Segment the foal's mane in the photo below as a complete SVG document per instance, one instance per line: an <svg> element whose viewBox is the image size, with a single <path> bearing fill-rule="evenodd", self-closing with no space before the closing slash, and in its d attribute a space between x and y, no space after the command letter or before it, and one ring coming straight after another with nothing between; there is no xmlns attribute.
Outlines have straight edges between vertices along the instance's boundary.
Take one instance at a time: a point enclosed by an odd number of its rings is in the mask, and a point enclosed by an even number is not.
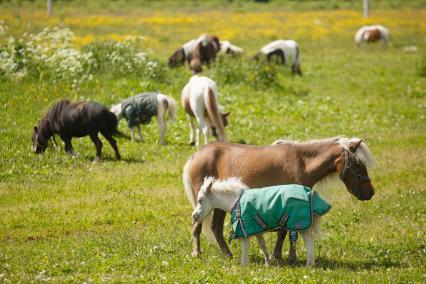
<svg viewBox="0 0 426 284"><path fill-rule="evenodd" d="M280 139L272 143L272 145L281 144L295 144L304 145L327 144L331 144L335 143L340 145L343 148L349 151L349 146L354 143L358 143L362 139L354 137L348 138L340 136L335 137L317 140L312 140L304 142ZM372 154L366 143L362 141L356 150L354 154L357 160L363 164L369 169L374 163L374 159Z"/></svg>
<svg viewBox="0 0 426 284"><path fill-rule="evenodd" d="M205 185L211 182L212 182L212 185L211 190L221 194L235 194L236 189L247 189L248 187L247 185L242 182L240 178L235 177L231 177L227 179L223 180L220 180L215 178L211 176L207 177L205 177L203 185L201 187L203 190Z"/></svg>

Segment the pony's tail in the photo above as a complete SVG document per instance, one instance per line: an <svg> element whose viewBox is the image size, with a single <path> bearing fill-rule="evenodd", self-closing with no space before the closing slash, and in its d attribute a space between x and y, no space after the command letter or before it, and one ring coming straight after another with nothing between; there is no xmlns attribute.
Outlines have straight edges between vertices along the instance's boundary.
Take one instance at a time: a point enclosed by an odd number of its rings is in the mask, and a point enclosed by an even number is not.
<svg viewBox="0 0 426 284"><path fill-rule="evenodd" d="M106 109L105 108L105 112L107 124L108 129L110 133L116 133L118 129L117 130L118 124L118 120L115 114L112 112Z"/></svg>
<svg viewBox="0 0 426 284"><path fill-rule="evenodd" d="M209 117L211 122L218 132L219 136L222 138L222 142L226 142L227 139L219 108L218 107L218 103L212 89L208 86L205 90L204 97L204 101L207 111Z"/></svg>
<svg viewBox="0 0 426 284"><path fill-rule="evenodd" d="M177 104L175 100L172 97L164 95L165 98L168 104L168 108L169 118L171 121L175 121L176 120L177 110Z"/></svg>
<svg viewBox="0 0 426 284"><path fill-rule="evenodd" d="M108 130L112 135L119 137L127 137L125 134L118 130L118 120L116 115L112 112L106 109L105 114L106 114L106 118Z"/></svg>
<svg viewBox="0 0 426 284"><path fill-rule="evenodd" d="M195 192L190 179L189 172L190 164L192 157L187 161L187 162L184 167L183 172L183 182L186 194L191 204L193 209L195 208L196 204L196 199ZM217 244L215 240L214 234L211 228L213 220L211 212L205 219L203 222L203 231L207 238L209 242Z"/></svg>

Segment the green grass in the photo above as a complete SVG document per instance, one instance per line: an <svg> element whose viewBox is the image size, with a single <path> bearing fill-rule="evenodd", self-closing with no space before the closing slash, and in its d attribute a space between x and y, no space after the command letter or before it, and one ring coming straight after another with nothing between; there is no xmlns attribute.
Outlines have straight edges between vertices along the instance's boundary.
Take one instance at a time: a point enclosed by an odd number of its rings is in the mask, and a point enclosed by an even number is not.
<svg viewBox="0 0 426 284"><path fill-rule="evenodd" d="M305 255L302 241L298 243L299 266L293 268L289 266L265 268L256 242L252 242L249 267L240 267L240 242L234 241L230 246L236 257L231 260L225 259L217 248L202 238L203 259L191 258L191 207L184 193L181 177L182 167L195 148L188 146L189 130L181 108L176 124L169 124L167 146L158 146L158 128L155 122L143 128L146 143L133 143L124 137L117 140L124 161L115 161L112 149L104 139L104 162L94 164L95 149L89 138L73 139L74 147L79 156L73 159L67 156L63 150L48 149L44 155L35 155L29 150L32 127L51 104L62 97L97 100L108 106L123 98L141 91L158 89L179 100L181 89L190 76L188 69L164 70L166 81L145 81L136 75L116 78L98 73L93 81L83 83L77 91L65 83L31 79L15 83L0 79L0 158L0 282L67 282L100 281L211 282L419 282L426 282L426 217L426 141L426 78L417 75L416 66L421 58L420 53L402 53L400 46L391 45L386 51L374 45L357 49L340 38L335 45L326 40L313 44L306 44L302 50L302 78L290 76L289 68L279 67L278 75L270 86L249 81L252 70L247 56L238 61L227 59L204 73L218 81L223 108L231 111L230 125L227 132L230 141L264 145L282 137L304 140L340 135L366 137L378 165L369 172L377 193L371 201L361 202L352 197L340 182L321 187L320 191L334 206L323 220L323 239L317 243L316 252L317 263L314 269L304 268ZM245 48L253 52L264 39L259 38L256 42L246 43ZM267 234L268 247L272 250L275 239L275 234ZM123 120L119 126L121 132L130 133ZM160 52L159 60L166 63L166 55ZM419 47L422 52L426 46L420 41ZM227 225L225 231L226 236L231 228Z"/></svg>

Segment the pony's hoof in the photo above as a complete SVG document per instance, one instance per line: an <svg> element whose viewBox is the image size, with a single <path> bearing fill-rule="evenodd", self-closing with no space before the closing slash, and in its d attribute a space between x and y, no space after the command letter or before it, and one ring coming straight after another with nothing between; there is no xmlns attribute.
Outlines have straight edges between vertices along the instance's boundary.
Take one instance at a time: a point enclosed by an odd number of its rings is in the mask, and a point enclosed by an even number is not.
<svg viewBox="0 0 426 284"><path fill-rule="evenodd" d="M283 257L277 257L271 256L269 262L270 260L270 264L274 266L282 266L284 263L283 259L281 258Z"/></svg>
<svg viewBox="0 0 426 284"><path fill-rule="evenodd" d="M290 258L289 261L290 266L296 266L297 264L297 259L294 259Z"/></svg>
<svg viewBox="0 0 426 284"><path fill-rule="evenodd" d="M95 158L92 163L97 163L101 162L101 158L99 157L95 157Z"/></svg>
<svg viewBox="0 0 426 284"><path fill-rule="evenodd" d="M193 141L191 142L189 142L190 147L191 146L195 146L195 142Z"/></svg>
<svg viewBox="0 0 426 284"><path fill-rule="evenodd" d="M199 252L192 252L192 257L197 258L201 258L201 253Z"/></svg>

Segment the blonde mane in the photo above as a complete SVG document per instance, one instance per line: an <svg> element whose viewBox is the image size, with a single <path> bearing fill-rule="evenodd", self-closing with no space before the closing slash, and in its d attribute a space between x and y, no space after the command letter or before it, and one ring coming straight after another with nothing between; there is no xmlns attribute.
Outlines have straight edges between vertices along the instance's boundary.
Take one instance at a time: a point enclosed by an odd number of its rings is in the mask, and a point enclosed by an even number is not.
<svg viewBox="0 0 426 284"><path fill-rule="evenodd" d="M210 177L205 177L204 181L201 187L201 190L204 191L207 184L212 183L212 185L211 190L218 193L223 194L235 194L237 190L241 190L249 188L248 187L248 186L242 182L240 178L235 177L231 177L227 179L223 180L216 179L215 177L209 176Z"/></svg>
<svg viewBox="0 0 426 284"><path fill-rule="evenodd" d="M357 160L363 164L368 168L371 168L374 164L374 159L372 154L366 143L363 140L358 147L355 152L355 156ZM344 149L349 150L349 145L352 143L356 143L360 141L362 139L354 137L350 138L340 137L342 138L339 138L338 142Z"/></svg>
<svg viewBox="0 0 426 284"><path fill-rule="evenodd" d="M349 151L349 145L352 143L357 143L362 139L355 137L349 138L341 136L334 137L320 140L311 140L306 142L302 142L295 140L295 141L283 139L276 140L272 145L283 144L307 144L328 143L337 143L345 149ZM372 154L366 143L363 141L356 150L355 155L356 159L360 162L364 164L367 168L371 168L374 164L374 159Z"/></svg>

